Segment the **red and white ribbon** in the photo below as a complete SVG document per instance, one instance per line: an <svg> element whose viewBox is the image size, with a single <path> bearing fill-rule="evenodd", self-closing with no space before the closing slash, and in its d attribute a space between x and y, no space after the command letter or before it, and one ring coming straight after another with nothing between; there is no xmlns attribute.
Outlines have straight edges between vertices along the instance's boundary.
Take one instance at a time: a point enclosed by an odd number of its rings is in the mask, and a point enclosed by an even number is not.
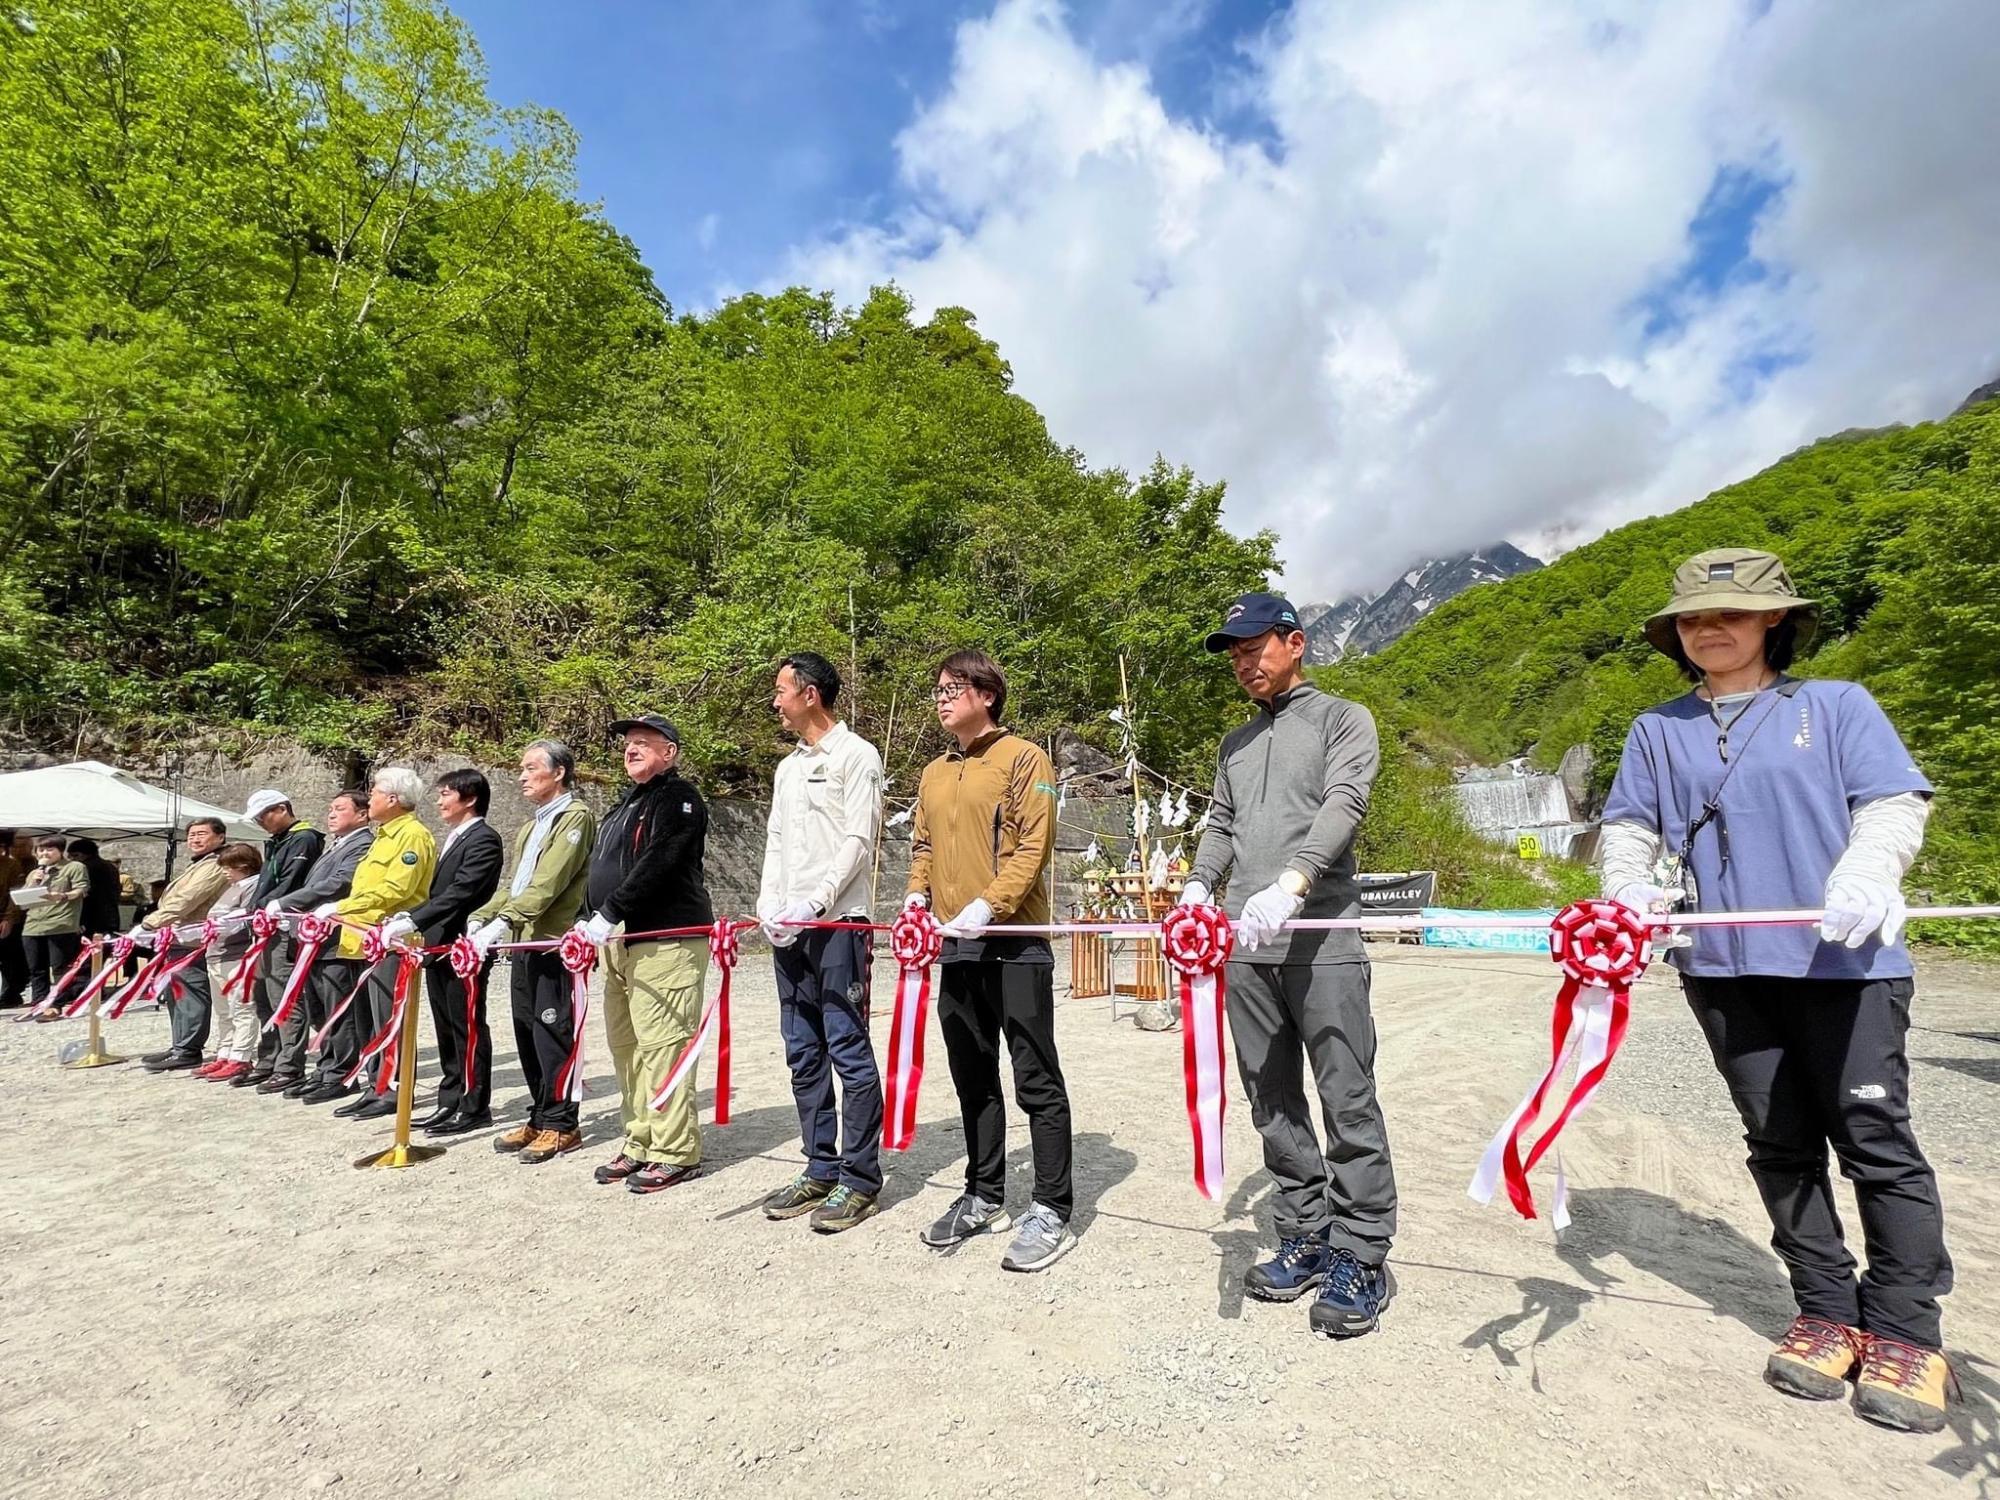
<svg viewBox="0 0 2000 1500"><path fill-rule="evenodd" d="M387 955L387 946L379 928L371 927L363 931L361 941L363 966L359 978L347 994L333 1009L317 1032L313 1034L308 1044L308 1050L322 1054L335 1027L354 1004L368 984L374 969ZM379 1028L364 1049L365 1056L343 1077L343 1083L350 1085L361 1076L362 1065L374 1053L367 1048L375 1048L383 1033Z"/></svg>
<svg viewBox="0 0 2000 1500"><path fill-rule="evenodd" d="M466 1002L466 1043L464 1052L462 1088L469 1094L476 1086L477 1064L477 1030L478 974L483 965L479 951L469 935L461 935L451 943L447 953L447 962L461 982Z"/></svg>
<svg viewBox="0 0 2000 1500"><path fill-rule="evenodd" d="M295 933L298 949L297 956L278 1005L262 1029L267 1032L277 1029L287 1021L299 1003L306 987L311 969L334 930L334 925L326 919L308 914L299 921Z"/></svg>
<svg viewBox="0 0 2000 1500"><path fill-rule="evenodd" d="M398 951L397 968L392 994L392 1007L387 1021L367 1043L356 1063L343 1078L343 1084L351 1085L364 1074L370 1062L381 1059L372 1093L378 1096L385 1094L395 1076L400 1055L400 1041L406 1014L415 992L414 977L420 970L423 956L413 950L405 948ZM379 929L370 928L365 938L378 938Z"/></svg>
<svg viewBox="0 0 2000 1500"><path fill-rule="evenodd" d="M565 934L558 946L558 954L564 968L571 976L572 1044L554 1082L555 1097L579 1105L584 1097L584 1054L586 1026L589 1008L589 977L597 961L597 948L579 931L573 929Z"/></svg>
<svg viewBox="0 0 2000 1500"><path fill-rule="evenodd" d="M1559 913L1550 926L1551 957L1565 975L1553 1015L1551 1064L1488 1144L1467 1192L1477 1201L1487 1203L1503 1179L1511 1202L1523 1218L1537 1217L1527 1176L1571 1119L1588 1105L1624 1038L1629 1023L1630 987L1644 972L1652 956L1647 920L1617 902L1599 900L1574 903ZM1539 1117L1549 1093L1574 1058L1575 1076L1559 1112L1524 1157L1522 1135ZM1551 1219L1558 1231L1568 1225L1566 1182L1558 1152L1557 1179Z"/></svg>
<svg viewBox="0 0 2000 1500"><path fill-rule="evenodd" d="M683 1083L691 1086L696 1065L711 1037L718 1037L713 1124L730 1124L731 1062L730 996L732 975L740 954L739 930L756 924L725 919L712 924L708 934L711 956L722 972L716 997L705 1005L696 1032L683 1049L649 1102L653 1111L663 1110Z"/></svg>
<svg viewBox="0 0 2000 1500"><path fill-rule="evenodd" d="M1224 1174L1225 1071L1223 1034L1226 999L1225 965L1234 945L1233 929L1225 913L1217 907L1181 904L1170 911L1160 926L1164 955L1178 976L1184 1045L1184 1073L1187 1112L1193 1139L1193 1175L1196 1188L1211 1201L1221 1199Z"/></svg>
<svg viewBox="0 0 2000 1500"><path fill-rule="evenodd" d="M57 1008L63 994L72 982L84 969L96 950L96 944L92 942L81 947L76 960L64 972L46 995L43 1000L16 1018L17 1022L32 1020Z"/></svg>
<svg viewBox="0 0 2000 1500"><path fill-rule="evenodd" d="M84 1012L114 981L120 968L135 950L136 941L128 935L116 939L99 973L93 977L78 995L63 1011L64 1018L72 1018Z"/></svg>
<svg viewBox="0 0 2000 1500"><path fill-rule="evenodd" d="M890 951L898 966L897 987L893 1003L884 1091L883 1149L900 1152L909 1149L915 1138L918 1097L923 1070L923 1045L932 986L932 968L941 953L942 933L934 915L922 906L905 909L890 927Z"/></svg>
<svg viewBox="0 0 2000 1500"><path fill-rule="evenodd" d="M235 994L241 1004L250 1004L254 1001L255 977L258 966L281 929L275 917L266 910L260 909L250 916L251 943L225 983L223 992L225 999Z"/></svg>

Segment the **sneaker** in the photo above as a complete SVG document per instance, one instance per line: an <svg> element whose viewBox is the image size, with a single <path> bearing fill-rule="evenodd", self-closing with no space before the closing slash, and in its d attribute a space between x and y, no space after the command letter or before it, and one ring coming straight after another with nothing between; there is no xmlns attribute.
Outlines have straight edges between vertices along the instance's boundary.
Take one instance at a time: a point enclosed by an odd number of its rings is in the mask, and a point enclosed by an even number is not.
<svg viewBox="0 0 2000 1500"><path fill-rule="evenodd" d="M1321 1283L1332 1260L1332 1250L1318 1233L1282 1237L1277 1253L1271 1258L1253 1265L1244 1275L1243 1287L1246 1295L1262 1301L1291 1302Z"/></svg>
<svg viewBox="0 0 2000 1500"><path fill-rule="evenodd" d="M1000 1232L1009 1227L1011 1221L1002 1204L990 1203L970 1193L965 1193L956 1198L944 1215L919 1234L924 1244L935 1249L950 1248L981 1232Z"/></svg>
<svg viewBox="0 0 2000 1500"><path fill-rule="evenodd" d="M1825 1400L1841 1398L1846 1392L1846 1383L1860 1363L1866 1338L1859 1329L1802 1314L1796 1317L1766 1362L1765 1380L1776 1389L1804 1399Z"/></svg>
<svg viewBox="0 0 2000 1500"><path fill-rule="evenodd" d="M1001 1261L1002 1269L1019 1272L1033 1272L1045 1269L1063 1256L1076 1242L1076 1238L1055 1210L1039 1203L1032 1203L1029 1211L1021 1218L1014 1238Z"/></svg>
<svg viewBox="0 0 2000 1500"><path fill-rule="evenodd" d="M231 1084L249 1073L249 1064L240 1061L230 1060L219 1064L210 1072L204 1075L208 1081L226 1084Z"/></svg>
<svg viewBox="0 0 2000 1500"><path fill-rule="evenodd" d="M526 1148L541 1133L538 1127L531 1124L523 1124L502 1134L493 1141L494 1149L501 1152L515 1152Z"/></svg>
<svg viewBox="0 0 2000 1500"><path fill-rule="evenodd" d="M621 1152L611 1161L598 1166L593 1173L594 1181L601 1185L608 1185L625 1180L645 1165L643 1161L627 1156Z"/></svg>
<svg viewBox="0 0 2000 1500"><path fill-rule="evenodd" d="M627 1179L627 1190L636 1194L649 1194L691 1181L700 1176L702 1171L700 1164L683 1164L647 1163Z"/></svg>
<svg viewBox="0 0 2000 1500"><path fill-rule="evenodd" d="M1959 1395L1956 1379L1941 1351L1864 1333L1860 1372L1857 1380L1855 1410L1860 1416L1878 1425L1914 1433L1934 1433L1946 1427L1948 1400Z"/></svg>
<svg viewBox="0 0 2000 1500"><path fill-rule="evenodd" d="M810 1226L816 1233L833 1234L850 1229L879 1212L876 1197L857 1192L842 1183L834 1187L811 1217Z"/></svg>
<svg viewBox="0 0 2000 1500"><path fill-rule="evenodd" d="M520 1151L517 1159L526 1164L541 1164L557 1156L580 1148L584 1142L580 1130L561 1132L550 1130L542 1130Z"/></svg>
<svg viewBox="0 0 2000 1500"><path fill-rule="evenodd" d="M217 1057L192 1070L190 1076L197 1079L209 1079L216 1073L228 1066L227 1060Z"/></svg>
<svg viewBox="0 0 2000 1500"><path fill-rule="evenodd" d="M766 1197L762 1205L764 1216L772 1220L786 1220L812 1212L835 1192L835 1184L814 1178L802 1172L784 1187Z"/></svg>
<svg viewBox="0 0 2000 1500"><path fill-rule="evenodd" d="M1364 1267L1349 1250L1334 1250L1309 1315L1309 1326L1316 1335L1336 1339L1357 1337L1376 1330L1380 1314L1392 1299L1396 1285L1386 1266Z"/></svg>

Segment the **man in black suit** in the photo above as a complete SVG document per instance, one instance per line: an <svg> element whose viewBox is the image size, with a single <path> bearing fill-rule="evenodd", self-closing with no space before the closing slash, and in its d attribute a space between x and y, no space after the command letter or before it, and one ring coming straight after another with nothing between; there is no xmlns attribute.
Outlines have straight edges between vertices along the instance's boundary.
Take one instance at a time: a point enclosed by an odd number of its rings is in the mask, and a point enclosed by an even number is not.
<svg viewBox="0 0 2000 1500"><path fill-rule="evenodd" d="M485 775L470 768L451 771L440 777L434 789L439 815L447 831L427 900L384 924L384 937L392 943L413 932L424 947L446 946L466 932L468 916L487 902L497 888L504 858L503 839L485 820L492 794ZM492 1042L486 1015L486 987L491 961L484 962L472 982L472 1022L469 1026L466 984L442 955L426 964L428 995L437 1037L441 1077L434 1111L418 1124L429 1135L455 1135L490 1125Z"/></svg>

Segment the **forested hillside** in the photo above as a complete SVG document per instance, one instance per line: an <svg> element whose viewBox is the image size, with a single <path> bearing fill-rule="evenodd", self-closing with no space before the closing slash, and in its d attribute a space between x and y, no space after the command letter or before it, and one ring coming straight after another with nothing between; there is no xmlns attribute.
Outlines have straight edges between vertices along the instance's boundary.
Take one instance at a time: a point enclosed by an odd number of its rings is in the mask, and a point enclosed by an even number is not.
<svg viewBox="0 0 2000 1500"><path fill-rule="evenodd" d="M681 718L694 760L724 783L770 761L769 665L783 649L820 649L852 673L862 725L918 749L932 662L949 646L983 642L1014 672L1020 727L1091 726L1118 698L1118 653L1129 654L1147 760L1198 772L1235 707L1228 673L1199 666L1199 636L1228 596L1257 585L1274 563L1271 537L1234 538L1218 522L1221 488L1162 465L1143 477L1093 470L1051 436L969 314L950 308L919 324L893 288L850 310L800 290L676 318L627 240L576 195L571 130L556 114L494 107L468 30L427 0L115 0L80 7L30 2L0 20L0 716L23 743L115 749L143 737L287 733L327 747L505 749L535 731L569 735L594 756L617 713L658 704Z"/></svg>
<svg viewBox="0 0 2000 1500"><path fill-rule="evenodd" d="M1372 701L1400 704L1413 743L1434 757L1494 761L1526 752L1549 766L1573 743L1589 743L1597 755L1596 783L1607 786L1633 714L1685 688L1674 668L1644 643L1641 622L1664 602L1674 565L1697 550L1724 545L1764 546L1784 556L1802 592L1823 602L1823 628L1798 671L1861 681L1882 701L1941 793L1925 859L1914 883L1944 898L2000 899L2000 402L1989 402L1936 424L1829 438L1676 513L1624 526L1533 574L1476 589L1441 607L1382 656L1330 669L1331 680Z"/></svg>

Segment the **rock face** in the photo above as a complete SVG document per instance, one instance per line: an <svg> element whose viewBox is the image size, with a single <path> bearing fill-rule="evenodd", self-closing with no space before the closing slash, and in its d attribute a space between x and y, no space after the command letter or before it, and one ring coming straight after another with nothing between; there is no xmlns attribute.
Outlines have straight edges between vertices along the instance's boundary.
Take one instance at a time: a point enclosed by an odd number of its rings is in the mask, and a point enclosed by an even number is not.
<svg viewBox="0 0 2000 1500"><path fill-rule="evenodd" d="M2000 399L2000 376L1977 388L1966 397L1954 411L1953 416L1992 400Z"/></svg>
<svg viewBox="0 0 2000 1500"><path fill-rule="evenodd" d="M1308 662L1326 665L1348 656L1366 656L1382 650L1439 605L1478 584L1499 581L1541 568L1542 562L1503 542L1468 553L1424 563L1410 570L1383 591L1370 595L1353 595L1339 601L1305 606L1301 611L1308 643Z"/></svg>

